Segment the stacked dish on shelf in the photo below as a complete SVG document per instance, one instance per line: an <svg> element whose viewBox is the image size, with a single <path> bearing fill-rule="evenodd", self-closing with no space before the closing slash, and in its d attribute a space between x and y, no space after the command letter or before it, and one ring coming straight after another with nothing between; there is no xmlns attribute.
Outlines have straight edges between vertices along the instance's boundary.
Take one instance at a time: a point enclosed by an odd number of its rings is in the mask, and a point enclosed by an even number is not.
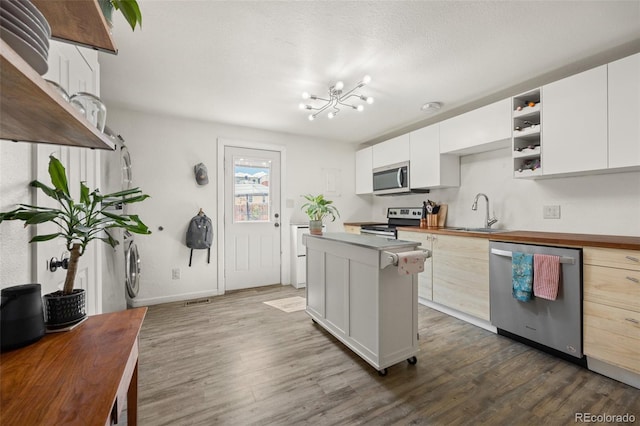
<svg viewBox="0 0 640 426"><path fill-rule="evenodd" d="M41 75L45 74L48 69L48 61L49 39L51 35L51 29L47 21L40 11L34 6L30 0L0 0L0 38L6 42L10 47Z"/></svg>

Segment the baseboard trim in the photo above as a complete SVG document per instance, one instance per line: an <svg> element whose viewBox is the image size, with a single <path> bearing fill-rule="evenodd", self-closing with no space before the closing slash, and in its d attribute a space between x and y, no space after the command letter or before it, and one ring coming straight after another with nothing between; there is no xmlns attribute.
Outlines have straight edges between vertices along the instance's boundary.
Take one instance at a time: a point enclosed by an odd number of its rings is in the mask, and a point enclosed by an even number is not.
<svg viewBox="0 0 640 426"><path fill-rule="evenodd" d="M635 373L590 357L587 354L587 368L592 371L639 389L640 389L640 374Z"/></svg>
<svg viewBox="0 0 640 426"><path fill-rule="evenodd" d="M484 329L490 332L497 334L497 328L492 325L489 322L473 316L439 304L438 303L421 298L419 298L419 303L423 305L431 308L469 323Z"/></svg>
<svg viewBox="0 0 640 426"><path fill-rule="evenodd" d="M206 291L187 293L177 295L165 296L150 298L143 298L127 299L127 306L134 308L138 307L155 305L167 303L184 301L206 297L216 296L224 294L216 290L212 291Z"/></svg>

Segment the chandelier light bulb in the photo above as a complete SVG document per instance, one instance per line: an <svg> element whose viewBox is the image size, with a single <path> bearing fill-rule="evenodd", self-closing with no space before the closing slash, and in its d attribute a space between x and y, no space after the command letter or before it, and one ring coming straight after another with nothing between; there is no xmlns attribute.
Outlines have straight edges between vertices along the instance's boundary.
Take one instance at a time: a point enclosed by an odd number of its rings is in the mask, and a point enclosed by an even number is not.
<svg viewBox="0 0 640 426"><path fill-rule="evenodd" d="M356 110L360 112L364 110L364 106L362 105L358 105L356 109Z"/></svg>
<svg viewBox="0 0 640 426"><path fill-rule="evenodd" d="M336 81L335 87L334 85L335 90L342 90L344 86L344 83L342 81L338 81L337 83Z"/></svg>
<svg viewBox="0 0 640 426"><path fill-rule="evenodd" d="M312 114L311 113L308 117L309 121L313 121L315 118L316 117Z"/></svg>
<svg viewBox="0 0 640 426"><path fill-rule="evenodd" d="M374 102L374 98L372 97L367 97L366 100L367 104L373 104Z"/></svg>
<svg viewBox="0 0 640 426"><path fill-rule="evenodd" d="M330 119L334 118L335 115L334 112L329 112L327 116Z"/></svg>
<svg viewBox="0 0 640 426"><path fill-rule="evenodd" d="M305 100L310 98L310 94L307 92L303 92L302 95L302 99L306 99Z"/></svg>
<svg viewBox="0 0 640 426"><path fill-rule="evenodd" d="M302 103L299 104L299 109L302 110L307 109L307 108L306 104Z"/></svg>
<svg viewBox="0 0 640 426"><path fill-rule="evenodd" d="M371 77L369 75L365 75L362 80L362 83L367 84L369 84L371 81Z"/></svg>

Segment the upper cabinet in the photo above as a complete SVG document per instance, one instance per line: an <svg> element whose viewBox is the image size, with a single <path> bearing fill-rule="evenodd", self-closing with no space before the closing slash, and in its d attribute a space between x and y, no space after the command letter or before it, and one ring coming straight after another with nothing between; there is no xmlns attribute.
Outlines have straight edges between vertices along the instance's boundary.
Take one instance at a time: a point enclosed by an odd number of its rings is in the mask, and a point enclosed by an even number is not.
<svg viewBox="0 0 640 426"><path fill-rule="evenodd" d="M410 157L410 137L408 133L377 144L373 146L372 157L372 167L374 168L382 167L397 163L409 161Z"/></svg>
<svg viewBox="0 0 640 426"><path fill-rule="evenodd" d="M372 157L373 147L366 147L356 152L355 159L355 192L360 195L365 194L371 194L373 191L372 166Z"/></svg>
<svg viewBox="0 0 640 426"><path fill-rule="evenodd" d="M440 153L463 155L507 147L511 145L511 98L503 100L440 122Z"/></svg>
<svg viewBox="0 0 640 426"><path fill-rule="evenodd" d="M104 149L115 149L109 137L102 133L64 99L21 57L3 40L0 40L0 113L0 139ZM77 83L83 80L88 82L88 91L92 85L96 93L99 86L97 69L91 70L90 64L88 69L69 68L70 76L68 81ZM93 16L101 22L99 30L107 28L96 0L78 2L45 2L49 8L61 7L66 10L66 5L73 3L90 3L95 5L89 9L90 15L83 15L83 20ZM59 26L74 26L77 22L73 19L66 17L58 21L49 21L54 35ZM78 69L82 75L73 75ZM88 78L86 71L94 74ZM65 70L53 71L62 74ZM35 2L38 7L41 2ZM96 31L92 26L90 31ZM56 58L54 51L52 59Z"/></svg>
<svg viewBox="0 0 640 426"><path fill-rule="evenodd" d="M409 133L410 139L410 188L425 188L456 187L460 185L460 180L459 157L455 155L444 154L440 154L440 124L435 124Z"/></svg>
<svg viewBox="0 0 640 426"><path fill-rule="evenodd" d="M640 53L630 56L547 85L542 87L542 98L544 102L542 113L542 120L544 127L542 135L542 166L543 176L585 174L634 170L640 168L640 71Z"/></svg>
<svg viewBox="0 0 640 426"><path fill-rule="evenodd" d="M609 143L609 168L627 167L640 165L640 53L608 64L608 117L609 123L608 127Z"/></svg>
<svg viewBox="0 0 640 426"><path fill-rule="evenodd" d="M542 158L543 174L548 175L607 169L607 66L604 65L543 86L542 91L544 106L542 113L542 121L544 125Z"/></svg>

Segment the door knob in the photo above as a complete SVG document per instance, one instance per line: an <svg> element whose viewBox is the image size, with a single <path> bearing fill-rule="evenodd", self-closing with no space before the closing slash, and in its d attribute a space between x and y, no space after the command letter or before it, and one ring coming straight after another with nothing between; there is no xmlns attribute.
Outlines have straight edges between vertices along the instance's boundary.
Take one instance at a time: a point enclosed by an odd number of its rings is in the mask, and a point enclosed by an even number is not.
<svg viewBox="0 0 640 426"><path fill-rule="evenodd" d="M280 224L276 222L274 225L276 228L280 226Z"/></svg>
<svg viewBox="0 0 640 426"><path fill-rule="evenodd" d="M274 216L275 218L279 218L279 214L277 213L275 213Z"/></svg>

